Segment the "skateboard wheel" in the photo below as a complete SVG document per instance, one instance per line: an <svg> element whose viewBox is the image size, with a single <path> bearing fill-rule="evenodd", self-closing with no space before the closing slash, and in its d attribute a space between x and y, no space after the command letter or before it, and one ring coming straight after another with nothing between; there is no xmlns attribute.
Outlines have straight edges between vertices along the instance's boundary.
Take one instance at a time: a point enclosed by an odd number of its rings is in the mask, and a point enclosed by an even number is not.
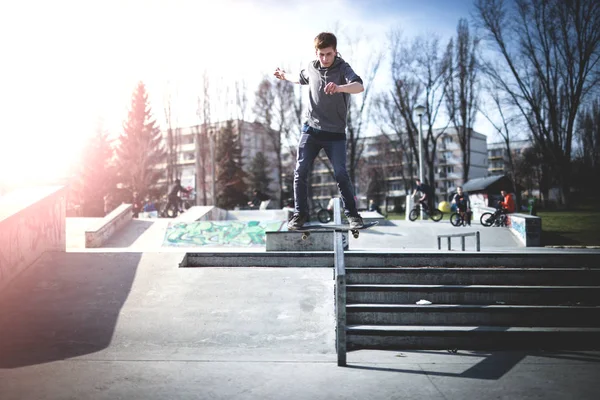
<svg viewBox="0 0 600 400"><path fill-rule="evenodd" d="M305 233L303 233L302 236L302 240L306 240L307 239L309 235Z"/></svg>

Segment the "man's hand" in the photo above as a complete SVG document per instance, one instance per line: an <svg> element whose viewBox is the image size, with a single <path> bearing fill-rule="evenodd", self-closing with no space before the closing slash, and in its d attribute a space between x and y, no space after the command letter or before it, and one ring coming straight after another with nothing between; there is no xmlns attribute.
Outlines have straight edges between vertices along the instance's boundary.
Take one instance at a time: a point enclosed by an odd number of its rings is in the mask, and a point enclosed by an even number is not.
<svg viewBox="0 0 600 400"><path fill-rule="evenodd" d="M339 86L333 82L330 82L325 86L324 91L326 94L332 94L342 92L339 90Z"/></svg>
<svg viewBox="0 0 600 400"><path fill-rule="evenodd" d="M275 73L274 71L274 76L279 79L282 80L286 80L285 73L285 71L280 69L281 68L276 68Z"/></svg>

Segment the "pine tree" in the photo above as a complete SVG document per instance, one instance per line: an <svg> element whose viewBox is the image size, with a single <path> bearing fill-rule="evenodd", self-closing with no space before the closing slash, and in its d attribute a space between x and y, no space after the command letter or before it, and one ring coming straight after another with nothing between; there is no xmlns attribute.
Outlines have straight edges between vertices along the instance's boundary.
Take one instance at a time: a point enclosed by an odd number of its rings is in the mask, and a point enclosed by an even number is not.
<svg viewBox="0 0 600 400"><path fill-rule="evenodd" d="M131 197L136 191L141 200L148 196L157 196L165 192L166 188L158 185L159 178L164 177L164 170L159 169L160 164L165 162L166 155L160 130L157 126L150 107L145 85L141 81L133 93L131 107L128 118L124 125L124 130L120 137L120 141L116 151L117 167L120 182Z"/></svg>
<svg viewBox="0 0 600 400"><path fill-rule="evenodd" d="M269 168L269 164L267 159L262 152L258 152L252 160L249 167L248 181L249 185L252 190L256 189L265 194L272 196L272 194L269 190L269 186L272 181L268 174Z"/></svg>
<svg viewBox="0 0 600 400"><path fill-rule="evenodd" d="M116 176L114 166L112 162L114 152L110 144L107 132L103 129L101 124L99 124L95 134L86 142L82 151L81 161L78 163L78 167L74 174L70 191L70 201L81 206L81 216L88 217L100 217L104 216L104 198L106 195L115 196Z"/></svg>
<svg viewBox="0 0 600 400"><path fill-rule="evenodd" d="M247 187L244 179L246 176L242 168L242 151L239 136L234 131L232 121L228 121L226 126L220 130L217 152L217 158L218 162L217 169L217 206L226 209L231 209L238 205L246 203L248 199L246 195Z"/></svg>

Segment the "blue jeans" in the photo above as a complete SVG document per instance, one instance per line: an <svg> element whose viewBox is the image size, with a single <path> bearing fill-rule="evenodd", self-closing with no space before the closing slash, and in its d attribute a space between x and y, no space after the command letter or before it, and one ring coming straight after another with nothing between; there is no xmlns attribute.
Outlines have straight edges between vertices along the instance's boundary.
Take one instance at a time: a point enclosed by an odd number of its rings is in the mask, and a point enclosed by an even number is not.
<svg viewBox="0 0 600 400"><path fill-rule="evenodd" d="M346 216L358 216L352 183L346 168L346 140L320 140L313 135L308 133L313 129L308 126L301 135L298 147L298 157L294 174L294 189L295 211L296 213L308 215L309 210L308 201L308 191L307 180L310 169L314 161L321 149L324 149L327 156L333 166L335 178L341 195L342 203Z"/></svg>

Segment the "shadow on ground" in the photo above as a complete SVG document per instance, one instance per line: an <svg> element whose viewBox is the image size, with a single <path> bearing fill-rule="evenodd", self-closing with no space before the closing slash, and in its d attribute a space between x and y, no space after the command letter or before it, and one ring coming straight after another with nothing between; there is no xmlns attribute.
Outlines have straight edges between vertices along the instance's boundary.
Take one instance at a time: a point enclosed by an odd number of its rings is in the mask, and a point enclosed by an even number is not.
<svg viewBox="0 0 600 400"><path fill-rule="evenodd" d="M123 253L97 254L92 259L88 254L68 253L46 253L43 257L21 274L0 296L0 368L14 368L50 362L93 353L106 348L110 344L121 309L130 292L142 253Z"/></svg>
<svg viewBox="0 0 600 400"><path fill-rule="evenodd" d="M566 234L554 232L542 231L541 239L542 243L542 246L563 245L585 245L585 243L580 243L579 241L569 237L567 232Z"/></svg>
<svg viewBox="0 0 600 400"><path fill-rule="evenodd" d="M415 350L417 351L403 351L402 353L432 354L441 356L454 357L458 356L463 357L480 358L481 360L473 365L469 368L459 373L453 372L441 372L438 370L427 370L426 368L418 370L407 368L381 367L353 364L348 363L348 368L364 370L371 370L389 372L397 372L405 374L412 374L434 376L464 378L487 380L498 380L508 373L522 361L529 356L584 362L600 363L600 358L598 355L574 351L504 351L498 352L476 351L438 352L440 351Z"/></svg>

